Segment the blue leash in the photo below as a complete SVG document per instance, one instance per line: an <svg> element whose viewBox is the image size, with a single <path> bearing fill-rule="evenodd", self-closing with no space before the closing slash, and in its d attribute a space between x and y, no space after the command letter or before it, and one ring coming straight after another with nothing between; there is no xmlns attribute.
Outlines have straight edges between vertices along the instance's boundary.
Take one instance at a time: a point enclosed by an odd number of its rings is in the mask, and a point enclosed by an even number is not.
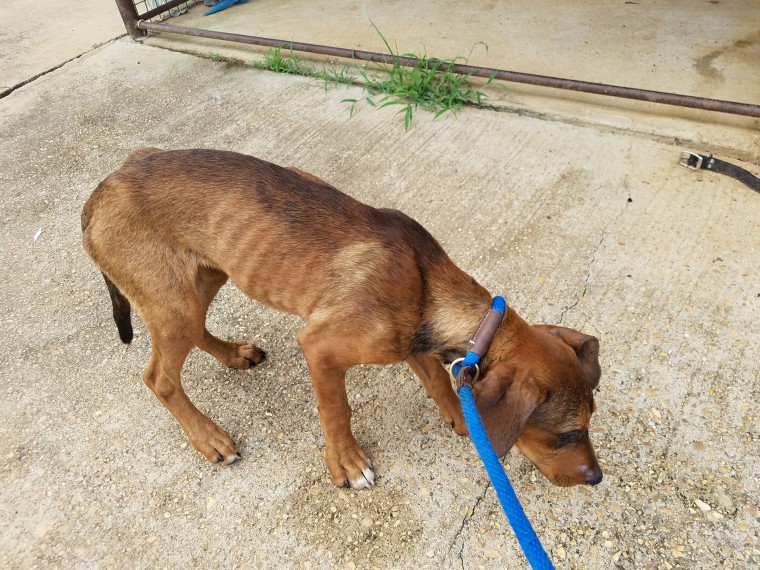
<svg viewBox="0 0 760 570"><path fill-rule="evenodd" d="M465 384L458 391L461 401L465 420L472 440L488 474L502 507L531 567L535 570L555 569L551 561L543 548L514 491L509 479L490 442L476 407L471 387ZM452 373L456 378L462 366L475 366L481 357L470 350L461 363L452 366ZM504 315L506 308L506 301L497 295L493 300L492 308Z"/></svg>

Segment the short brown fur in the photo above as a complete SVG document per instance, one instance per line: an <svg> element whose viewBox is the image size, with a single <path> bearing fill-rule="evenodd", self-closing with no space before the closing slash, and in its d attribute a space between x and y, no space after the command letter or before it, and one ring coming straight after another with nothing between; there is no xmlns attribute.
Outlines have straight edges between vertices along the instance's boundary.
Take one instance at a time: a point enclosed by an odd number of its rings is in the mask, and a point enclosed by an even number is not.
<svg viewBox="0 0 760 570"><path fill-rule="evenodd" d="M444 418L459 434L467 434L460 405L443 365L466 352L469 336L492 300L487 290L453 264L436 240L418 223L399 211L373 208L359 202L312 175L235 153L209 150L165 151L145 148L131 153L123 166L101 182L83 208L83 245L105 276L122 340L131 340L130 303L138 308L152 338L152 350L143 380L179 422L193 446L211 461L230 464L240 457L230 436L196 408L182 389L179 373L190 349L200 347L228 366L243 369L260 364L266 353L252 344L223 341L205 330L206 311L217 292L228 279L249 297L304 318L307 323L297 336L310 370L326 441L326 460L334 484L367 487L375 482L370 460L352 436L344 373L357 364L409 363ZM510 307L482 364L483 377L474 387L476 402L498 455L503 455L515 444L553 482L560 485L600 482L602 475L587 434L599 372L598 339L567 328L526 324Z"/></svg>

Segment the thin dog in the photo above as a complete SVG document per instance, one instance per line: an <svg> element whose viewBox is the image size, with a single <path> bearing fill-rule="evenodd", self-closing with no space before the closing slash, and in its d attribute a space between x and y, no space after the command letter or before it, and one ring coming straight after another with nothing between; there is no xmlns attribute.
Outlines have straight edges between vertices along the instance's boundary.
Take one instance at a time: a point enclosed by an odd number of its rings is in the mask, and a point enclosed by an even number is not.
<svg viewBox="0 0 760 570"><path fill-rule="evenodd" d="M459 400L444 366L465 353L471 333L491 304L491 294L452 262L437 241L419 223L397 210L372 208L344 194L315 176L237 153L209 150L167 151L151 148L134 151L122 166L100 183L82 209L83 246L105 276L120 337L126 344L132 340L131 305L137 308L152 338L152 350L143 380L181 425L193 447L211 461L229 465L241 457L231 437L195 407L182 388L180 372L190 350L198 346L226 365L243 370L261 363L266 353L254 344L219 340L204 327L209 305L227 279L248 296L277 309L301 316L307 322L297 336L309 369L324 433L326 462L335 485L365 488L374 484L375 475L368 456L353 437L345 381L346 370L356 365L407 362L456 434L467 434ZM597 339L569 328L527 324L510 307L481 363L482 377L473 387L476 403L497 454L502 457L515 444L554 485L598 484L603 476L589 438L589 422L595 407L593 393L600 379Z"/></svg>

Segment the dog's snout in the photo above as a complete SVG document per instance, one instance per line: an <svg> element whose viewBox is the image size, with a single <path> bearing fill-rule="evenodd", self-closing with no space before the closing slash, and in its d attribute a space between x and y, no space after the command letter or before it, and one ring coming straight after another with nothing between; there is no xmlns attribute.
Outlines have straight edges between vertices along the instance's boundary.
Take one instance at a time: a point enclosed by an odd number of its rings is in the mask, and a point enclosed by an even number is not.
<svg viewBox="0 0 760 570"><path fill-rule="evenodd" d="M585 480L585 484L590 485L597 485L602 481L603 477L603 473L601 469L598 465L592 466L582 465L580 470L584 475Z"/></svg>

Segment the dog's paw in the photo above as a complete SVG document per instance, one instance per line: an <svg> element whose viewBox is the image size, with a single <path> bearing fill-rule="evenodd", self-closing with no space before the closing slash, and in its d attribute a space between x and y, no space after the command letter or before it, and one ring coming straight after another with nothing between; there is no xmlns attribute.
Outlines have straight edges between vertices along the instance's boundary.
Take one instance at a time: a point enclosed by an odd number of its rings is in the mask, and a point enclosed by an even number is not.
<svg viewBox="0 0 760 570"><path fill-rule="evenodd" d="M464 436L470 434L460 408L457 413L447 414L442 414L442 418L446 423L450 425L454 432L460 435Z"/></svg>
<svg viewBox="0 0 760 570"><path fill-rule="evenodd" d="M204 421L187 434L192 446L206 457L208 461L225 465L229 465L240 459L241 457L237 450L234 442L226 432L220 428L210 420L204 416Z"/></svg>
<svg viewBox="0 0 760 570"><path fill-rule="evenodd" d="M235 353L234 355L227 364L231 367L244 370L254 367L262 362L266 356L266 352L253 344L241 343L235 342Z"/></svg>
<svg viewBox="0 0 760 570"><path fill-rule="evenodd" d="M358 444L352 441L352 444L328 447L326 454L326 460L334 484L339 487L358 489L369 488L375 484L375 474L372 468L371 462Z"/></svg>
<svg viewBox="0 0 760 570"><path fill-rule="evenodd" d="M449 422L452 428L455 433L461 436L467 436L469 433L466 423L463 418L459 420L453 420Z"/></svg>
<svg viewBox="0 0 760 570"><path fill-rule="evenodd" d="M367 467L361 469L361 475L357 478L344 481L344 487L347 482L349 487L355 489L364 489L375 485L375 475L370 462L368 461Z"/></svg>

